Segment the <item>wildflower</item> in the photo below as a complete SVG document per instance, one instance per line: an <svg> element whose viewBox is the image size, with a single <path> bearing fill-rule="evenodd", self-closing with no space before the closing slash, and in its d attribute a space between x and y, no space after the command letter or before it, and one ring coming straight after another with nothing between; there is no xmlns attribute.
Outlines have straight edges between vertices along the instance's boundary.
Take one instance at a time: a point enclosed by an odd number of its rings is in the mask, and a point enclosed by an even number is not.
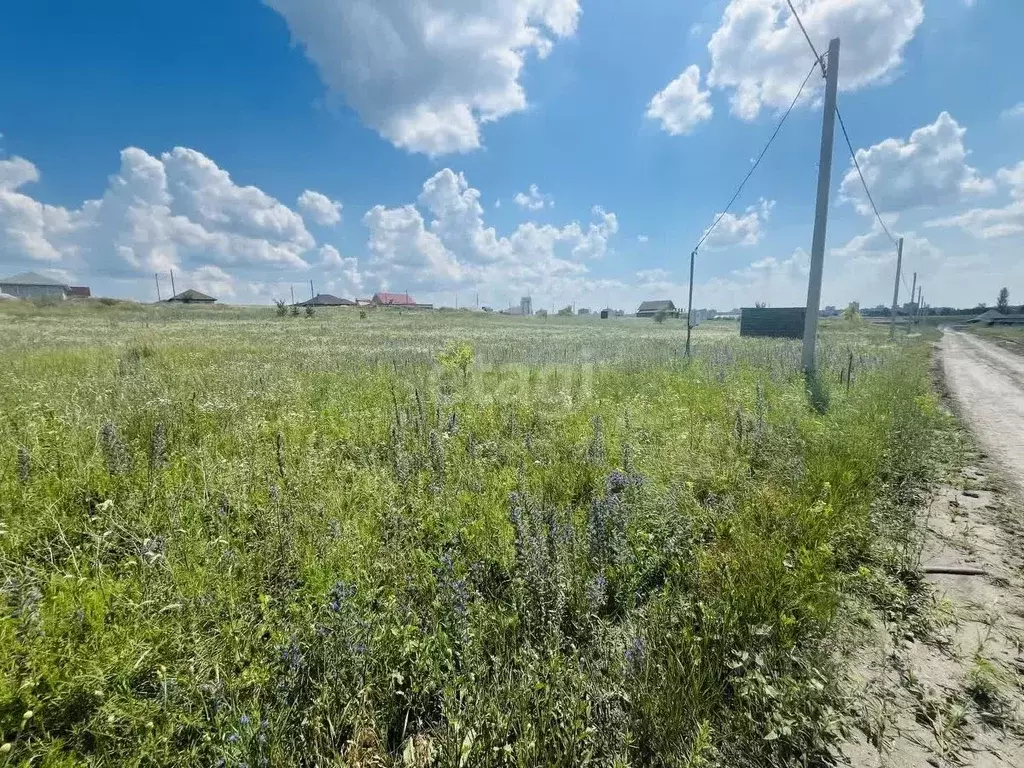
<svg viewBox="0 0 1024 768"><path fill-rule="evenodd" d="M622 493L628 486L632 484L632 478L624 472L616 469L611 472L607 478L606 483L607 490L609 494L615 494Z"/></svg>
<svg viewBox="0 0 1024 768"><path fill-rule="evenodd" d="M645 643L641 637L635 636L623 655L627 663L631 668L636 669L643 661L645 657Z"/></svg>
<svg viewBox="0 0 1024 768"><path fill-rule="evenodd" d="M227 736L227 741L230 743L236 743L239 741L239 737L236 733L232 733Z"/></svg>
<svg viewBox="0 0 1024 768"><path fill-rule="evenodd" d="M276 458L279 474L282 478L285 476L284 439L283 435L279 430L275 435Z"/></svg>
<svg viewBox="0 0 1024 768"><path fill-rule="evenodd" d="M114 424L106 421L101 427L99 433L99 440L109 474L114 475L122 474L130 469L131 457Z"/></svg>
<svg viewBox="0 0 1024 768"><path fill-rule="evenodd" d="M597 613L604 607L607 601L607 580L603 573L599 573L592 579L587 588L587 599L588 605L592 613Z"/></svg>
<svg viewBox="0 0 1024 768"><path fill-rule="evenodd" d="M151 469L156 469L162 467L165 462L166 454L166 442L165 429L163 423L157 423L154 428L151 438L150 445L150 465Z"/></svg>
<svg viewBox="0 0 1024 768"><path fill-rule="evenodd" d="M240 718L240 723L242 726L246 726L250 724L250 719L247 714L243 714Z"/></svg>
<svg viewBox="0 0 1024 768"><path fill-rule="evenodd" d="M332 588L329 593L329 609L334 613L339 613L344 605L356 594L356 587L339 580Z"/></svg>
<svg viewBox="0 0 1024 768"><path fill-rule="evenodd" d="M18 460L17 475L19 480L23 485L28 482L30 475L30 455L28 449L23 446L19 446L17 456Z"/></svg>

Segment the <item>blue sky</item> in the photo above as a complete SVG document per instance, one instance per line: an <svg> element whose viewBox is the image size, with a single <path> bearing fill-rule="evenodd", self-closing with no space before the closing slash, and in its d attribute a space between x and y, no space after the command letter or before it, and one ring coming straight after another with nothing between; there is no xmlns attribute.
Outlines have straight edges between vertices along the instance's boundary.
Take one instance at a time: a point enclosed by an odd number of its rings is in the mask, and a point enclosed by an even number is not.
<svg viewBox="0 0 1024 768"><path fill-rule="evenodd" d="M207 289L229 301L267 303L294 282L353 297L389 287L446 305L475 295L494 306L530 291L538 305L633 305L643 298L685 299L688 252L725 204L813 61L782 0L620 3L601 0L227 0L216 3L107 3L102 14L82 4L42 0L8 8L0 43L0 273L46 269L105 294L153 299L153 273L175 270L177 282ZM841 36L840 105L875 195L892 232L905 237L907 271L918 270L931 303L991 303L1001 284L1024 301L1024 269L1018 263L1024 224L1024 105L1013 53L1024 10L1016 0L803 0L796 3L817 46ZM803 302L812 218L821 115L817 76L754 177L699 259L694 303L726 308L765 299L775 306ZM867 213L842 140L836 145L824 302L877 304L890 301L894 251Z"/></svg>

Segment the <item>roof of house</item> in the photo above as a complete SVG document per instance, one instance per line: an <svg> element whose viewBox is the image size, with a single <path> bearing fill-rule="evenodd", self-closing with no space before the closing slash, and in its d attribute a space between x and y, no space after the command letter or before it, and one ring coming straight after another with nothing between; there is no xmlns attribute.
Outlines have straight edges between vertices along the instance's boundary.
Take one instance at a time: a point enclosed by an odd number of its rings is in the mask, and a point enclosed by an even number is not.
<svg viewBox="0 0 1024 768"><path fill-rule="evenodd" d="M8 278L0 279L0 284L9 285L36 286L47 286L66 287L66 284L54 279L35 272L28 271L14 275Z"/></svg>
<svg viewBox="0 0 1024 768"><path fill-rule="evenodd" d="M373 301L381 304L390 305L399 305L406 306L417 304L407 293L397 293L379 292L374 294Z"/></svg>
<svg viewBox="0 0 1024 768"><path fill-rule="evenodd" d="M68 295L72 297L85 298L91 297L91 289L87 286L70 286L68 289Z"/></svg>
<svg viewBox="0 0 1024 768"><path fill-rule="evenodd" d="M643 301L636 312L656 312L662 310L675 311L675 305L671 300L656 300L652 301Z"/></svg>
<svg viewBox="0 0 1024 768"><path fill-rule="evenodd" d="M342 298L329 294L318 294L308 300L299 303L298 306L351 306L356 303L346 298Z"/></svg>
<svg viewBox="0 0 1024 768"><path fill-rule="evenodd" d="M198 291L190 288L168 299L168 301L174 301L191 302L195 301L202 302L214 302L216 299Z"/></svg>
<svg viewBox="0 0 1024 768"><path fill-rule="evenodd" d="M991 309L991 308L967 322L982 322L990 319L1002 317L1002 314L995 309Z"/></svg>

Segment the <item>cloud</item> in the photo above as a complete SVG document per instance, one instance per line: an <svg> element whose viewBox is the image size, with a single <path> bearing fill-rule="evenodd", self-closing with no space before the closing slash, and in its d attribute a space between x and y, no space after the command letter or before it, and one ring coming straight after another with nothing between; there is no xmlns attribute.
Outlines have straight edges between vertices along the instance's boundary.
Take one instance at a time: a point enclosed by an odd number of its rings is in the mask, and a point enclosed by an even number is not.
<svg viewBox="0 0 1024 768"><path fill-rule="evenodd" d="M284 17L294 39L317 68L322 81L330 91L343 97L368 126L400 148L433 156L473 150L481 146L480 126L525 109L528 103L520 78L528 56L547 57L556 40L574 36L580 14L579 0L292 0L263 0Z"/></svg>
<svg viewBox="0 0 1024 768"><path fill-rule="evenodd" d="M533 211L541 210L545 207L553 207L554 203L551 196L542 194L536 184L531 184L528 189L528 193L517 193L514 198L514 202L521 207L528 210Z"/></svg>
<svg viewBox="0 0 1024 768"><path fill-rule="evenodd" d="M298 199L297 203L299 209L305 217L322 226L333 226L340 222L341 218L342 204L329 198L323 194L310 190L305 190Z"/></svg>
<svg viewBox="0 0 1024 768"><path fill-rule="evenodd" d="M720 25L707 44L711 59L708 83L711 87L731 90L731 111L741 119L752 120L765 108L777 110L788 106L797 92L813 59L803 35L784 0L730 0L724 11ZM823 56L830 37L841 36L840 87L841 91L853 91L892 79L901 65L905 48L924 19L922 0L803 0L795 4L810 37Z"/></svg>
<svg viewBox="0 0 1024 768"><path fill-rule="evenodd" d="M908 140L889 138L867 149L857 149L856 157L879 210L883 212L897 213L914 208L956 204L971 196L994 191L993 182L980 176L976 169L966 163L968 153L962 140L966 132L948 112L941 112L934 123L913 130ZM841 198L853 202L859 213L868 214L872 212L853 162L843 179L840 188Z"/></svg>
<svg viewBox="0 0 1024 768"><path fill-rule="evenodd" d="M7 160L0 160L0 191L14 191L25 184L38 181L39 177L38 171L34 164L21 157L16 156Z"/></svg>
<svg viewBox="0 0 1024 768"><path fill-rule="evenodd" d="M363 276L360 272L357 259L342 257L339 251L334 246L327 244L320 247L321 265L328 275L330 288L337 289L342 286L345 293L354 293L363 289Z"/></svg>
<svg viewBox="0 0 1024 768"><path fill-rule="evenodd" d="M641 234L637 236L637 242L641 244L645 244L649 242L649 238L647 235Z"/></svg>
<svg viewBox="0 0 1024 768"><path fill-rule="evenodd" d="M720 214L716 214L711 225L705 230L705 234L714 226L713 232L706 238L703 247L710 250L719 249L740 245L745 246L758 245L764 234L764 225L770 217L775 201L767 201L762 198L757 205L749 206L743 215L725 213L715 227L714 221L718 220Z"/></svg>
<svg viewBox="0 0 1024 768"><path fill-rule="evenodd" d="M590 211L594 220L585 227L575 221L560 227L526 221L506 237L485 224L480 192L469 186L465 176L445 168L426 181L416 203L394 208L375 206L364 217L363 221L370 231L369 250L371 257L367 269L382 281L423 287L428 290L450 289L463 285L488 285L515 293L541 286L553 291L568 277L581 277L589 271L584 261L603 258L609 250L609 240L619 231L616 215L596 206Z"/></svg>
<svg viewBox="0 0 1024 768"><path fill-rule="evenodd" d="M647 119L660 121L661 129L674 136L689 134L700 123L710 119L713 114L709 91L700 89L700 67L691 65L651 99L646 114Z"/></svg>
<svg viewBox="0 0 1024 768"><path fill-rule="evenodd" d="M238 186L224 170L196 150L179 147L156 157L132 146L122 151L119 171L110 177L104 195L74 208L47 205L23 193L19 187L40 177L37 168L20 157L0 164L0 263L48 262L61 268L120 278L174 269L184 274L193 272L208 281L223 280L223 268L307 268L304 255L316 246L300 215L255 186Z"/></svg>
<svg viewBox="0 0 1024 768"><path fill-rule="evenodd" d="M1015 105L1005 110L1000 114L1003 119L1013 119L1024 118L1024 102L1020 102Z"/></svg>
<svg viewBox="0 0 1024 768"><path fill-rule="evenodd" d="M925 224L929 227L960 228L977 238L985 240L1001 238L1024 234L1024 200L1016 200L1008 205L996 208L975 208L956 215L932 220Z"/></svg>

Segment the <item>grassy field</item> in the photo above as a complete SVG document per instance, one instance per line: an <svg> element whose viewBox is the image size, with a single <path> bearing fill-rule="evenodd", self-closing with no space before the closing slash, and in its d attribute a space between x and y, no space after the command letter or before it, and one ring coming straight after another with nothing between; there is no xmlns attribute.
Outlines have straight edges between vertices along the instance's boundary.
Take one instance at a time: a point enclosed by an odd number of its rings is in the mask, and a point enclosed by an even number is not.
<svg viewBox="0 0 1024 768"><path fill-rule="evenodd" d="M311 318L275 317L273 310L70 305L53 308L3 305L0 320L0 765L350 766L727 765L807 764L824 758L843 718L836 685L845 601L852 595L898 590L915 490L930 479L943 418L931 393L926 345L918 339L889 344L886 329L838 322L823 328L821 380L809 399L795 342L741 340L733 323L696 330L694 361L682 361L683 323L487 317L462 313L322 312Z"/></svg>
<svg viewBox="0 0 1024 768"><path fill-rule="evenodd" d="M1024 354L1024 328L1009 326L1000 327L996 326L969 326L970 331L1012 352L1019 354Z"/></svg>

